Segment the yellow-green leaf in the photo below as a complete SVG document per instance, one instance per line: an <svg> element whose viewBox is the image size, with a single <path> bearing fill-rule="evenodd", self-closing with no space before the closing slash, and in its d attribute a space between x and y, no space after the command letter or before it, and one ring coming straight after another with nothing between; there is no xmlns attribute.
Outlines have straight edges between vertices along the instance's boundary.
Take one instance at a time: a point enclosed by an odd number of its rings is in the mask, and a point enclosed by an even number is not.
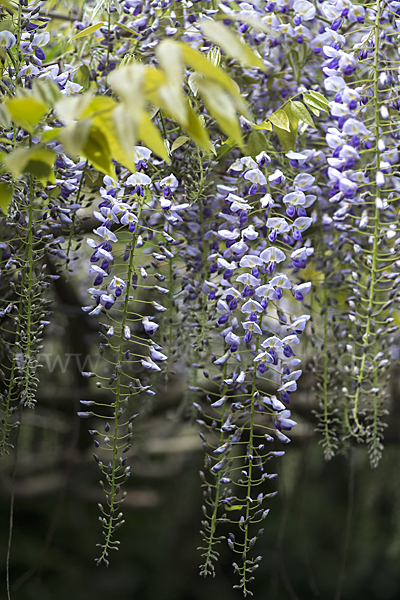
<svg viewBox="0 0 400 600"><path fill-rule="evenodd" d="M134 153L134 143L135 145L134 128L130 125L131 115L125 111L123 112L123 120L117 110L124 110L122 104L113 112L108 111L92 118L92 125L100 130L106 138L110 151L110 156L133 172L135 170Z"/></svg>
<svg viewBox="0 0 400 600"><path fill-rule="evenodd" d="M290 125L288 117L285 111L283 110L278 110L266 118L275 126L285 130L289 132L290 130Z"/></svg>
<svg viewBox="0 0 400 600"><path fill-rule="evenodd" d="M312 117L303 103L299 101L291 101L290 104L292 113L298 117L298 119L302 121L311 127L314 127L314 123Z"/></svg>
<svg viewBox="0 0 400 600"><path fill-rule="evenodd" d="M116 25L126 31L130 33L135 36L136 36L140 35L135 31L124 24L120 22L117 22Z"/></svg>
<svg viewBox="0 0 400 600"><path fill-rule="evenodd" d="M33 128L48 111L48 106L44 101L33 96L26 96L14 97L6 100L5 103L14 122L31 132L33 131Z"/></svg>
<svg viewBox="0 0 400 600"><path fill-rule="evenodd" d="M89 91L81 95L64 97L57 102L55 106L56 111L58 116L62 119L66 121L73 121L77 120L81 116L87 105L92 101L93 95L91 91Z"/></svg>
<svg viewBox="0 0 400 600"><path fill-rule="evenodd" d="M274 125L274 128L277 135L282 146L284 152L288 152L290 150L296 150L296 140L298 132L298 117L292 113L290 103L285 108L285 113L289 123L289 130Z"/></svg>
<svg viewBox="0 0 400 600"><path fill-rule="evenodd" d="M293 71L294 77L296 81L299 81L301 74L301 70L299 62L299 55L297 51L293 50L288 54L288 59Z"/></svg>
<svg viewBox="0 0 400 600"><path fill-rule="evenodd" d="M17 9L15 5L13 4L8 0L0 0L0 5L5 7L9 12L13 13L17 12Z"/></svg>
<svg viewBox="0 0 400 600"><path fill-rule="evenodd" d="M231 97L219 86L213 82L204 78L198 79L198 91L202 96L209 112L217 122L220 127L227 135L234 139L236 143L239 147L243 147L242 132L236 113L235 106Z"/></svg>
<svg viewBox="0 0 400 600"><path fill-rule="evenodd" d="M142 111L140 117L138 131L138 138L157 155L168 163L170 162L163 140L158 129L153 124L149 115L144 111Z"/></svg>
<svg viewBox="0 0 400 600"><path fill-rule="evenodd" d="M186 136L179 136L173 143L171 147L171 152L175 151L177 149L186 143L190 138Z"/></svg>
<svg viewBox="0 0 400 600"><path fill-rule="evenodd" d="M159 44L156 50L156 54L161 67L167 75L168 81L181 86L183 78L184 70L183 57L180 45L171 40L166 39Z"/></svg>
<svg viewBox="0 0 400 600"><path fill-rule="evenodd" d="M5 104L4 103L0 103L0 126L5 127L3 128L8 129L11 125L11 117L9 112Z"/></svg>
<svg viewBox="0 0 400 600"><path fill-rule="evenodd" d="M33 94L37 99L41 100L50 107L50 106L54 106L57 101L62 97L59 87L55 82L51 81L42 81L38 79L34 79L32 86L32 90Z"/></svg>
<svg viewBox="0 0 400 600"><path fill-rule="evenodd" d="M230 506L225 506L225 510L230 511L236 511L241 510L245 508L245 505L234 505Z"/></svg>
<svg viewBox="0 0 400 600"><path fill-rule="evenodd" d="M157 88L158 82L151 81L151 74L157 75L160 71L156 69L148 69L142 64L135 63L123 66L115 70L110 74L108 79L114 90L125 104L127 109L131 112L134 118L137 110L144 107L145 103L145 99L146 87L150 92ZM163 81L167 78L162 74ZM131 102L134 97L135 103Z"/></svg>
<svg viewBox="0 0 400 600"><path fill-rule="evenodd" d="M83 109L79 114L79 119L83 119L98 115L107 117L107 113L111 112L115 108L117 104L115 100L108 96L95 96L89 103L85 105Z"/></svg>
<svg viewBox="0 0 400 600"><path fill-rule="evenodd" d="M185 61L191 68L200 73L205 77L208 78L217 83L222 87L234 95L240 97L240 90L236 83L220 68L214 65L202 54L198 51L183 43L179 43Z"/></svg>
<svg viewBox="0 0 400 600"><path fill-rule="evenodd" d="M95 24L88 27L72 37L71 40L72 40L78 39L84 37L93 33L99 29L104 26L104 22L100 22Z"/></svg>
<svg viewBox="0 0 400 600"><path fill-rule="evenodd" d="M213 148L211 144L207 133L200 120L193 110L193 109L189 107L188 112L188 116L189 122L187 127L185 127L186 130L195 143L207 150L212 152Z"/></svg>
<svg viewBox="0 0 400 600"><path fill-rule="evenodd" d="M229 56L238 60L242 65L252 67L258 67L262 69L265 69L264 65L260 57L255 55L251 48L241 42L240 38L220 22L216 22L211 19L203 19L200 23L201 30L205 36L217 45Z"/></svg>
<svg viewBox="0 0 400 600"><path fill-rule="evenodd" d="M307 94L303 94L303 99L305 103L312 111L313 113L319 115L314 111L323 111L328 112L328 108L326 103L320 100L312 95L308 93Z"/></svg>
<svg viewBox="0 0 400 600"><path fill-rule="evenodd" d="M313 90L309 90L307 93L316 100L327 106L328 106L329 102L322 94L318 92Z"/></svg>
<svg viewBox="0 0 400 600"><path fill-rule="evenodd" d="M82 149L82 153L92 164L95 168L115 179L116 177L114 169L111 161L112 157L108 141L105 135L97 126L93 125L90 130L88 138L85 145Z"/></svg>
<svg viewBox="0 0 400 600"><path fill-rule="evenodd" d="M271 123L267 120L253 126L256 129L271 131L273 130Z"/></svg>
<svg viewBox="0 0 400 600"><path fill-rule="evenodd" d="M12 197L13 190L12 186L10 186L4 183L0 183L0 208L6 216L8 209L8 207L11 201Z"/></svg>
<svg viewBox="0 0 400 600"><path fill-rule="evenodd" d="M53 181L54 178L52 169L56 155L52 150L41 148L34 146L30 148L19 148L8 155L4 161L6 168L12 173L14 177L18 177L23 173L29 173L41 181L45 185L48 180Z"/></svg>
<svg viewBox="0 0 400 600"><path fill-rule="evenodd" d="M76 158L82 154L82 151L88 139L91 126L91 119L84 119L67 127L61 128L58 131L57 139L61 142L67 154Z"/></svg>

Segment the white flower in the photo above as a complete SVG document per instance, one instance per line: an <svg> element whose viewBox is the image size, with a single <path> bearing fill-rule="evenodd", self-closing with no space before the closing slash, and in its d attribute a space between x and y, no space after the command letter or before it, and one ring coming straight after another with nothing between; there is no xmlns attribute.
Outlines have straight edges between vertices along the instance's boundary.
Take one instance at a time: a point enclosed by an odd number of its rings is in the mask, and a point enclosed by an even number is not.
<svg viewBox="0 0 400 600"><path fill-rule="evenodd" d="M17 41L15 36L9 31L8 30L4 30L0 32L0 47L9 49L13 47Z"/></svg>
<svg viewBox="0 0 400 600"><path fill-rule="evenodd" d="M251 206L244 200L240 197L234 194L230 193L227 198L227 200L231 202L230 210L233 212L237 212L239 210L251 210Z"/></svg>
<svg viewBox="0 0 400 600"><path fill-rule="evenodd" d="M294 221L293 226L294 228L300 231L304 231L310 227L313 221L314 220L310 217L299 217Z"/></svg>
<svg viewBox="0 0 400 600"><path fill-rule="evenodd" d="M149 160L150 157L152 153L152 151L146 147L142 146L134 146L134 160L135 162L139 162L141 160Z"/></svg>
<svg viewBox="0 0 400 600"><path fill-rule="evenodd" d="M32 46L37 46L42 47L46 45L50 40L50 33L48 32L43 32L41 33L36 33L33 38L32 42Z"/></svg>
<svg viewBox="0 0 400 600"><path fill-rule="evenodd" d="M160 182L160 186L163 187L168 187L172 192L176 190L178 186L179 183L176 177L172 174L170 174L162 179Z"/></svg>
<svg viewBox="0 0 400 600"><path fill-rule="evenodd" d="M280 349L282 346L282 341L276 336L272 336L268 338L263 342L262 342L261 346L266 349L272 349L270 348L276 349Z"/></svg>
<svg viewBox="0 0 400 600"><path fill-rule="evenodd" d="M282 273L280 273L271 279L270 284L272 286L285 289L290 289L292 286L292 284L286 275Z"/></svg>
<svg viewBox="0 0 400 600"><path fill-rule="evenodd" d="M130 186L134 186L138 185L143 186L150 185L151 183L151 178L147 175L143 173L139 172L137 172L131 175L130 175L126 181L126 185ZM163 179L160 183L161 185L164 180Z"/></svg>
<svg viewBox="0 0 400 600"><path fill-rule="evenodd" d="M277 263L282 262L286 257L285 253L281 250L275 247L271 246L263 251L260 255L260 258L266 263L271 263L269 262Z"/></svg>
<svg viewBox="0 0 400 600"><path fill-rule="evenodd" d="M247 267L252 268L254 267L263 265L263 260L259 257L255 255L247 255L243 257L242 257L239 263L240 267Z"/></svg>
<svg viewBox="0 0 400 600"><path fill-rule="evenodd" d="M117 237L112 231L107 228L103 226L93 230L93 232L103 238L104 240L114 242L118 242L118 238Z"/></svg>
<svg viewBox="0 0 400 600"><path fill-rule="evenodd" d="M315 6L310 2L306 0L295 0L293 7L294 11L302 17L302 19L306 21L314 19L316 12Z"/></svg>
<svg viewBox="0 0 400 600"><path fill-rule="evenodd" d="M267 181L265 175L257 168L249 170L245 173L244 178L250 181L254 184L262 185L266 185Z"/></svg>
<svg viewBox="0 0 400 600"><path fill-rule="evenodd" d="M283 198L283 202L287 205L294 206L302 206L306 203L306 199L305 194L301 191L299 190L285 195Z"/></svg>
<svg viewBox="0 0 400 600"><path fill-rule="evenodd" d="M252 299L250 299L242 306L241 311L243 313L250 313L257 312L261 313L264 310L260 304L256 301Z"/></svg>

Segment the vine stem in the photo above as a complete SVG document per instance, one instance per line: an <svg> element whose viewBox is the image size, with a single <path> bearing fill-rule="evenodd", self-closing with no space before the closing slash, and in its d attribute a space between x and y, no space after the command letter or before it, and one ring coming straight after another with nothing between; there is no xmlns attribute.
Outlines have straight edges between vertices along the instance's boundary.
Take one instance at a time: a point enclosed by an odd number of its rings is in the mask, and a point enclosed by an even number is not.
<svg viewBox="0 0 400 600"><path fill-rule="evenodd" d="M113 516L115 499L116 477L116 462L118 447L118 428L119 408L121 396L121 385L122 369L118 369L114 413L113 451L110 489L110 497L108 505L110 510L109 521L107 527L107 532L102 553L97 562L98 565L104 560L106 563L106 558L111 541L113 532ZM132 244L129 261L124 304L118 353L118 361L117 365L121 365L124 341L124 330L127 319L129 300L129 295L131 286L134 256L137 238L138 224L132 238ZM140 196L139 206L137 216L139 224L145 198Z"/></svg>
<svg viewBox="0 0 400 600"><path fill-rule="evenodd" d="M109 61L110 53L110 43L111 21L111 12L110 8L111 6L111 2L109 2L108 9L108 14L107 33L108 37L107 42L107 51L106 64L105 85L105 92L107 92L108 84Z"/></svg>
<svg viewBox="0 0 400 600"><path fill-rule="evenodd" d="M254 414L254 396L256 389L257 365L254 364L251 398L250 428L249 433L249 451L252 456L253 440ZM245 596L247 594L246 581L246 568L247 552L249 532L249 523L247 523L245 527L245 534L243 556L243 592ZM250 514L250 502L252 474L252 460L249 459L248 485L247 486L246 511L246 522L249 518ZM260 335L258 334L256 339L255 356L257 356L260 340ZM261 324L262 317L260 317L260 326Z"/></svg>
<svg viewBox="0 0 400 600"><path fill-rule="evenodd" d="M201 194L203 190L204 180L204 172L202 158L199 148L196 146L200 169L200 180L199 189L196 197L194 202L198 202L199 206L200 229L201 233L201 249L203 265L202 284L206 278L207 266L207 255L205 241L204 214L203 213L201 199ZM207 300L204 300L202 307L202 318L200 338L200 343L203 343L207 317L206 313L207 307Z"/></svg>
<svg viewBox="0 0 400 600"><path fill-rule="evenodd" d="M364 431L358 419L358 405L361 387L363 380L368 348L368 344L370 335L372 311L376 281L379 225L379 209L375 203L373 254L373 259L371 273L371 283L368 303L366 329L364 336L364 349L362 357L354 400L354 405L352 413L356 430ZM380 152L378 144L380 122L379 113L378 90L378 73L379 51L379 29L381 10L381 0L377 0L376 7L375 30L374 67L374 79L373 83L374 97L375 127L376 155L376 170L380 171ZM375 197L377 192L377 187L375 183Z"/></svg>
<svg viewBox="0 0 400 600"><path fill-rule="evenodd" d="M12 477L11 492L10 506L9 523L9 532L7 548L6 563L6 578L7 600L11 600L10 585L10 564L11 550L12 538L14 519L14 510L15 488L16 473L17 469L18 449L18 444L19 438L20 428L19 426L17 434L17 439L15 445L15 451L13 471ZM22 419L22 407L20 407L20 424Z"/></svg>
<svg viewBox="0 0 400 600"><path fill-rule="evenodd" d="M31 174L30 181L29 208L29 219L28 226L29 230L28 235L27 249L28 255L27 259L29 268L28 290L27 297L28 310L27 313L26 350L26 356L23 358L26 365L25 392L26 395L24 401L27 406L32 407L32 404L29 400L28 393L29 395L29 374L31 342L31 314L32 292L33 260L33 255L32 251L33 239L32 233L33 217L34 187L33 177Z"/></svg>
<svg viewBox="0 0 400 600"><path fill-rule="evenodd" d="M323 385L323 389L324 433L329 455L329 457L332 457L334 453L332 446L328 424L329 415L328 412L328 382L327 378L328 370L328 356L327 352L328 346L328 304L327 273L325 257L326 253L323 231L321 209L318 200L317 202L318 225L319 227L323 261L322 265L324 293L323 298L325 311L324 314L324 336L323 340L324 348Z"/></svg>
<svg viewBox="0 0 400 600"><path fill-rule="evenodd" d="M213 513L211 518L210 533L210 537L208 541L208 547L205 561L204 566L204 573L206 576L208 565L211 565L211 552L212 552L214 536L216 531L216 522L218 510L219 496L221 487L219 483L222 475L221 471L217 474L216 487L216 493L215 497ZM221 430L220 435L219 445L221 446L224 441L224 432ZM224 379L226 379L227 369L227 365L225 362L224 367ZM225 384L222 390L222 395L226 394L227 388L227 384Z"/></svg>

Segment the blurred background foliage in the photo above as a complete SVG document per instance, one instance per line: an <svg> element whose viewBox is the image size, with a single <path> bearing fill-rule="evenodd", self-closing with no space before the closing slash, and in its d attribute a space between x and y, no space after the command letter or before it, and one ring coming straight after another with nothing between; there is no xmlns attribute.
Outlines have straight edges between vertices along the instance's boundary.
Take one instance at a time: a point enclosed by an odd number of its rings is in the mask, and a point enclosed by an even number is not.
<svg viewBox="0 0 400 600"><path fill-rule="evenodd" d="M126 487L125 524L120 530L121 552L113 557L109 568L94 566L94 544L99 541L98 503L102 500L98 469L92 458L92 439L87 432L88 421L82 422L76 415L79 399L91 397L91 382L79 374L79 356L88 355L95 361L98 336L91 321L80 310L79 272L67 279L65 275L55 283L59 300L53 305L54 319L47 331L42 357L43 368L36 411L24 411L19 443L15 509L10 571L13 600L82 599L101 597L149 600L202 600L208 598L235 598L232 558L224 543L220 543L221 560L216 571L220 577L204 579L198 575L200 537L198 533L202 499L198 472L204 466L201 445L184 397L184 371L177 363L175 377L167 383L162 382L150 416L139 422L134 443L129 453L132 475ZM328 463L324 460L312 419L313 398L312 375L305 373L292 410L299 424L293 432L291 448L283 461L276 461L278 478L269 484L271 491L278 489L257 550L263 557L253 590L255 597L271 600L327 598L347 600L397 600L400 596L400 501L398 408L393 407L387 437L386 449L379 469L371 470L363 447L355 448L350 455L337 457ZM0 482L1 580L5 578L5 558L13 459L0 463ZM398 378L392 373L393 398L398 398ZM93 419L88 427L97 427Z"/></svg>

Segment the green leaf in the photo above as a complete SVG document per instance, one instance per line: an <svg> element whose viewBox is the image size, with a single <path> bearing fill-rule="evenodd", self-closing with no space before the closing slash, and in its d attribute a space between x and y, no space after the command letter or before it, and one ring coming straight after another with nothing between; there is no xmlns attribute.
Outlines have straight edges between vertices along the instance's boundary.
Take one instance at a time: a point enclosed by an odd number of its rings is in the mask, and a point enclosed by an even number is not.
<svg viewBox="0 0 400 600"><path fill-rule="evenodd" d="M295 81L299 81L301 74L301 70L299 62L299 56L297 51L293 50L288 54L288 59L293 71Z"/></svg>
<svg viewBox="0 0 400 600"><path fill-rule="evenodd" d="M216 152L217 160L220 161L228 155L235 146L235 145L234 141L230 138L229 138L218 147Z"/></svg>
<svg viewBox="0 0 400 600"><path fill-rule="evenodd" d="M94 19L97 14L103 10L104 10L104 7L108 0L99 0L95 6L92 13L92 20ZM111 4L111 2L108 3Z"/></svg>
<svg viewBox="0 0 400 600"><path fill-rule="evenodd" d="M116 25L122 29L130 33L135 36L138 36L139 34L139 33L130 28L124 24L120 22L117 22Z"/></svg>
<svg viewBox="0 0 400 600"><path fill-rule="evenodd" d="M329 105L329 101L320 93L316 91L312 90L311 90L307 92L307 93L316 100L327 106Z"/></svg>
<svg viewBox="0 0 400 600"><path fill-rule="evenodd" d="M304 101L307 106L312 113L318 117L319 117L321 108L316 105L311 98L307 98L307 96L304 96Z"/></svg>
<svg viewBox="0 0 400 600"><path fill-rule="evenodd" d="M62 144L67 154L76 158L82 154L82 151L88 139L91 125L90 119L86 119L79 122L58 130L59 132L57 136L53 136L58 138Z"/></svg>
<svg viewBox="0 0 400 600"><path fill-rule="evenodd" d="M234 140L239 147L243 147L242 135L242 131L237 117L234 103L231 97L219 86L213 82L204 78L200 78L197 83L199 92L203 98L208 110L223 131Z"/></svg>
<svg viewBox="0 0 400 600"><path fill-rule="evenodd" d="M34 95L37 99L41 100L49 106L54 106L58 100L59 100L63 97L60 91L59 87L55 82L49 81L42 81L38 79L34 79L32 86L32 91Z"/></svg>
<svg viewBox="0 0 400 600"><path fill-rule="evenodd" d="M8 207L10 203L12 198L13 190L12 186L10 186L4 183L0 183L0 208L6 216L8 209Z"/></svg>
<svg viewBox="0 0 400 600"><path fill-rule="evenodd" d="M52 168L57 155L51 150L35 146L30 148L19 148L7 156L4 161L6 168L12 173L14 177L18 177L23 173L29 173L41 181L45 185L48 180L53 181L54 177Z"/></svg>
<svg viewBox="0 0 400 600"><path fill-rule="evenodd" d="M74 121L78 120L81 116L84 110L88 104L92 101L93 95L91 91L85 93L77 96L72 96L64 97L57 102L55 108L58 116L62 119L66 121Z"/></svg>
<svg viewBox="0 0 400 600"><path fill-rule="evenodd" d="M299 120L297 116L292 113L290 103L285 108L285 113L287 117L289 124L289 131L274 125L275 132L276 132L284 152L288 152L290 150L296 150L296 140L298 132L298 124Z"/></svg>
<svg viewBox="0 0 400 600"><path fill-rule="evenodd" d="M171 152L175 151L177 149L186 143L190 138L186 136L179 136L173 143L171 147Z"/></svg>
<svg viewBox="0 0 400 600"><path fill-rule="evenodd" d="M116 101L112 98L108 96L94 96L88 104L85 105L79 113L79 119L83 119L95 116L103 116L107 117L107 113L110 113L117 105Z"/></svg>
<svg viewBox="0 0 400 600"><path fill-rule="evenodd" d="M251 131L248 139L246 151L246 155L248 155L254 158L263 151L265 151L267 146L267 141L265 135L259 131Z"/></svg>
<svg viewBox="0 0 400 600"><path fill-rule="evenodd" d="M264 70L265 68L263 62L260 57L256 56L249 46L241 42L240 38L220 22L216 22L211 19L202 19L200 23L201 30L205 36L217 45L229 56L238 60L242 65L250 67L258 67Z"/></svg>
<svg viewBox="0 0 400 600"><path fill-rule="evenodd" d="M241 510L247 507L244 505L234 505L232 506L225 506L225 510L230 511L234 511Z"/></svg>
<svg viewBox="0 0 400 600"><path fill-rule="evenodd" d="M200 120L196 114L191 107L189 107L188 114L189 123L187 127L185 127L186 130L195 143L207 150L212 152L213 148L211 144L207 133Z"/></svg>
<svg viewBox="0 0 400 600"><path fill-rule="evenodd" d="M299 101L291 101L290 104L292 114L297 116L299 120L303 121L305 123L311 127L315 127L313 120L307 109L303 103Z"/></svg>
<svg viewBox="0 0 400 600"><path fill-rule="evenodd" d="M135 171L134 152L135 137L134 136L134 128L130 126L130 114L125 111L122 104L113 111L108 111L100 115L94 117L92 121L92 125L100 130L106 138L110 151L110 156L119 162L131 171ZM118 111L118 109L124 111L121 115Z"/></svg>
<svg viewBox="0 0 400 600"><path fill-rule="evenodd" d="M82 64L77 71L74 80L81 85L82 85L85 90L89 88L90 86L90 71L86 64Z"/></svg>
<svg viewBox="0 0 400 600"><path fill-rule="evenodd" d="M15 5L13 4L8 0L0 0L0 6L4 6L9 12L13 13L17 12L17 9Z"/></svg>
<svg viewBox="0 0 400 600"><path fill-rule="evenodd" d="M284 110L278 110L266 118L275 126L281 129L283 129L289 132L290 132L290 125L288 116Z"/></svg>
<svg viewBox="0 0 400 600"><path fill-rule="evenodd" d="M316 98L312 95L308 93L304 93L303 96L303 100L314 114L316 114L316 116L319 116L319 112L315 112L318 111L322 111L329 112L328 108L326 103Z"/></svg>
<svg viewBox="0 0 400 600"><path fill-rule="evenodd" d="M93 33L105 25L104 22L100 22L95 24L88 27L72 37L71 36L71 41L77 39L84 37Z"/></svg>
<svg viewBox="0 0 400 600"><path fill-rule="evenodd" d="M170 162L164 143L159 131L152 122L149 114L144 111L141 111L138 126L138 138L157 155L169 164Z"/></svg>
<svg viewBox="0 0 400 600"><path fill-rule="evenodd" d="M220 68L212 64L203 54L183 43L179 43L185 61L191 68L200 73L205 77L213 81L234 95L240 97L240 90L237 84Z"/></svg>
<svg viewBox="0 0 400 600"><path fill-rule="evenodd" d="M267 120L252 126L256 129L271 131L273 130L271 123Z"/></svg>
<svg viewBox="0 0 400 600"><path fill-rule="evenodd" d="M0 22L0 31L4 31L5 30L15 34L16 30L16 28L12 20L10 19L6 19ZM1 5L1 1L0 3Z"/></svg>
<svg viewBox="0 0 400 600"><path fill-rule="evenodd" d="M32 95L16 97L4 101L7 107L13 121L30 132L33 132L34 127L46 113L48 110L48 105L42 100Z"/></svg>
<svg viewBox="0 0 400 600"><path fill-rule="evenodd" d="M8 129L11 125L11 117L9 112L5 104L4 103L0 103L0 126L6 128L4 129Z"/></svg>

